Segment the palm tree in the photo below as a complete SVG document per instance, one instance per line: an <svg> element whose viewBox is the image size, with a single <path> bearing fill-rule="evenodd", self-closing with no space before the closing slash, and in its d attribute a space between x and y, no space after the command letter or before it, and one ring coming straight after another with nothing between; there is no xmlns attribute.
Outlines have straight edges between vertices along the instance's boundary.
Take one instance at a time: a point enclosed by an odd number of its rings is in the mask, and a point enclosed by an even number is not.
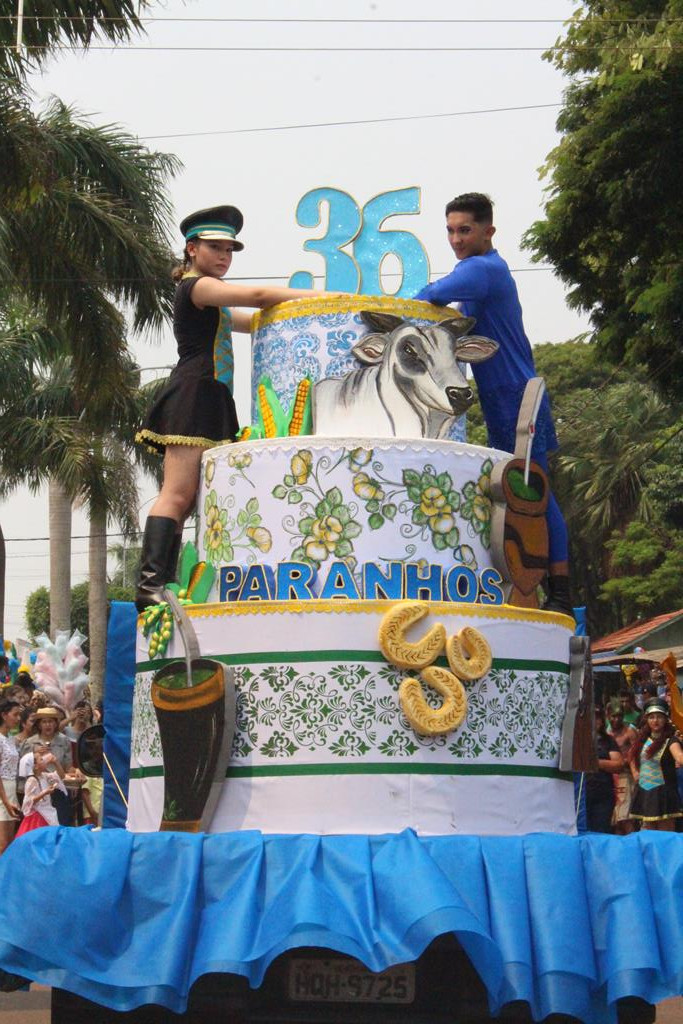
<svg viewBox="0 0 683 1024"><path fill-rule="evenodd" d="M0 75L19 77L40 66L60 42L86 46L99 37L115 42L124 41L142 30L141 13L150 6L149 0L116 0L34 0L26 8L22 29L23 48L18 52L15 45L17 37L17 0L0 0Z"/></svg>
<svg viewBox="0 0 683 1024"><path fill-rule="evenodd" d="M172 289L169 273L170 253L167 236L170 208L164 185L178 165L174 158L149 151L115 127L99 128L78 120L74 113L55 99L41 115L34 115L20 89L9 80L0 80L0 260L0 333L7 353L3 363L12 363L13 347L19 346L22 358L11 365L11 375L3 379L6 396L14 391L9 382L33 371L36 359L44 363L58 352L71 354L70 371L81 409L87 409L90 421L104 424L110 414L112 395L128 390L130 367L127 357L127 325L121 308L128 310L134 331L159 327L169 311ZM62 583L63 594L56 590L53 627L68 620L70 554L67 542L54 545L53 579ZM68 507L55 487L51 498L67 534ZM54 448L44 430L34 432L47 447L39 452L42 462ZM69 432L61 411L60 423L55 450ZM4 453L14 466L15 449ZM31 333L38 347L34 354L30 349ZM25 461L30 460L31 445L27 443ZM0 469L5 470L5 459L0 457Z"/></svg>
<svg viewBox="0 0 683 1024"><path fill-rule="evenodd" d="M138 500L136 467L149 465L152 459L132 443L136 427L152 391L161 385L158 381L151 388L140 388L138 367L126 356L112 382L101 380L102 399L96 404L85 402L70 356L55 355L46 363L35 360L21 390L18 386L4 397L0 428L0 459L3 465L3 486L5 491L22 481L35 491L47 481L50 486L51 526L50 628L68 628L69 578L66 574L66 585L60 562L61 545L69 547L70 525L65 525L60 541L53 531L52 506L70 524L71 504L76 501L86 506L90 519L89 565L89 613L90 675L95 695L101 691L104 669L107 611L107 521L119 521L125 535L137 535Z"/></svg>
<svg viewBox="0 0 683 1024"><path fill-rule="evenodd" d="M71 544L72 522L72 499L56 477L49 477L48 482L48 531L50 542L50 635L54 638L58 630L69 630L71 618Z"/></svg>
<svg viewBox="0 0 683 1024"><path fill-rule="evenodd" d="M174 157L146 150L139 142L114 126L96 127L78 119L73 111L54 99L42 114L35 116L22 96L7 83L0 83L0 149L6 144L8 157L0 165L0 269L4 283L0 304L23 295L30 308L39 308L44 322L58 324L73 357L75 373L97 399L99 374L110 360L115 370L117 358L126 348L126 331L122 308L130 309L134 331L160 327L170 308L172 287L169 276L170 252L167 235L171 207L165 191L166 179L179 167Z"/></svg>
<svg viewBox="0 0 683 1024"><path fill-rule="evenodd" d="M91 688L95 697L101 696L105 664L107 613L107 524L109 519L115 519L120 525L125 536L135 536L138 530L138 489L134 463L131 457L132 432L126 445L110 433L93 441L92 455L82 492L89 511L89 631Z"/></svg>
<svg viewBox="0 0 683 1024"><path fill-rule="evenodd" d="M662 440L662 431L672 418L671 410L648 384L633 382L614 386L602 393L599 402L589 403L583 408L582 417L562 436L563 448L572 454L561 454L558 460L560 475L566 482L570 498L566 513L570 520L582 519L587 529L603 537L627 523L636 513L645 520L651 516L645 489L650 458Z"/></svg>
<svg viewBox="0 0 683 1024"><path fill-rule="evenodd" d="M561 450L555 462L553 484L569 527L572 564L575 568L575 582L587 607L591 625L603 633L617 624L605 621L606 609L599 597L602 585L610 574L610 551L606 546L608 539L636 518L647 522L653 515L646 486L661 457L657 454L673 417L672 409L663 402L649 383L635 380L614 385L600 392L598 399L589 391L575 397L581 412L561 427Z"/></svg>
<svg viewBox="0 0 683 1024"><path fill-rule="evenodd" d="M23 479L23 464L16 472L10 463L19 455L8 421L5 417L5 404L8 398L20 394L25 394L31 383L31 367L36 360L51 358L63 344L55 333L44 325L24 317L24 311L0 306L0 379L2 383L0 394L0 426L6 428L4 449L0 442L0 497L7 496ZM6 569L4 536L0 527L0 636L4 635L4 602ZM48 438L41 441L41 452L45 452L45 444L50 445L52 439ZM32 459L32 452L22 453L25 461Z"/></svg>
<svg viewBox="0 0 683 1024"><path fill-rule="evenodd" d="M26 73L40 66L60 41L88 46L93 39L125 40L143 29L139 15L152 5L146 0L33 0L24 17L21 51L14 47L17 26L15 0L0 0L0 291L0 329L6 373L1 374L6 393L16 373L30 372L31 360L45 354L39 346L28 359L12 359L17 334L13 334L12 310L27 306L42 310L44 317L39 323L40 341L53 341L44 324L55 324L61 345L73 354L75 373L94 406L100 401L98 377L113 377L118 358L125 350L126 336L121 304L132 311L134 329L159 326L169 307L171 288L167 273L168 252L166 233L169 210L164 181L179 166L173 158L149 151L115 127L93 128L55 99L42 114L34 114L22 82ZM52 626L68 621L70 555L66 538L70 504L54 485L50 505L62 524L63 541L54 545L58 557L52 575L63 582L66 593L56 608ZM5 567L4 538L0 529L0 636L3 632ZM44 456L60 438L44 437ZM1 481L5 492L10 485L7 477Z"/></svg>

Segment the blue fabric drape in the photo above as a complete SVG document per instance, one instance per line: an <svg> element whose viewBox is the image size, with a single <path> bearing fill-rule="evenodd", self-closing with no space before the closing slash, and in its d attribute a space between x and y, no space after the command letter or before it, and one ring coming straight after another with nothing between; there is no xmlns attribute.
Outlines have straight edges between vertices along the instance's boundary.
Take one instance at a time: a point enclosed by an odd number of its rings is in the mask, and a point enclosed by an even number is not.
<svg viewBox="0 0 683 1024"><path fill-rule="evenodd" d="M132 701L135 676L135 654L137 613L133 602L111 601L107 635L107 650L105 668L105 725L106 733L104 750L123 792L127 798L129 771L132 719ZM105 763L104 776L103 827L124 827L126 818L126 809Z"/></svg>
<svg viewBox="0 0 683 1024"><path fill-rule="evenodd" d="M266 836L253 832L212 835L157 834L135 835L116 828L99 832L52 827L30 833L13 843L0 860L0 885L10 894L17 876L22 878L22 898L6 900L0 923L0 968L61 987L118 1010L155 1002L181 1013L193 982L206 972L227 972L245 976L253 987L260 986L269 963L286 949L315 945L355 956L373 970L416 959L437 935L453 932L460 941L487 987L492 1013L511 1000L528 1000L537 1021L552 1013L570 1014L593 1024L615 1021L614 1001L633 994L652 1002L683 993L683 843L676 833L642 833L628 837L536 835L516 837L416 837L410 830L395 836ZM36 918L51 922L36 933Z"/></svg>

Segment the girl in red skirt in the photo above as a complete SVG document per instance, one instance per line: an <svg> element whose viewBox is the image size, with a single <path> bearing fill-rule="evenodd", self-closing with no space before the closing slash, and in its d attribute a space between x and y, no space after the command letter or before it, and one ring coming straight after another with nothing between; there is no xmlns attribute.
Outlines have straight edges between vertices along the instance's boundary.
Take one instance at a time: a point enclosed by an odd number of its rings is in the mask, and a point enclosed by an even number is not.
<svg viewBox="0 0 683 1024"><path fill-rule="evenodd" d="M34 752L34 760L33 773L26 779L25 792L22 807L23 819L17 832L17 837L29 831L49 825L58 825L57 812L50 799L52 793L58 789L66 791L57 773L48 770L50 754L47 747L35 747Z"/></svg>

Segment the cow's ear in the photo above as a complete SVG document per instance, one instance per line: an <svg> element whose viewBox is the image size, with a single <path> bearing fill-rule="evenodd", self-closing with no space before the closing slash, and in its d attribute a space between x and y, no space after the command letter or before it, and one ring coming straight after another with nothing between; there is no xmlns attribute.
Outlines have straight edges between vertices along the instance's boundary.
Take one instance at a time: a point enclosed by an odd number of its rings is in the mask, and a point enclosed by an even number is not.
<svg viewBox="0 0 683 1024"><path fill-rule="evenodd" d="M385 333L389 333L394 330L405 322L402 318L389 314L371 311L361 311L360 316L363 323L375 332Z"/></svg>
<svg viewBox="0 0 683 1024"><path fill-rule="evenodd" d="M368 365L376 365L382 362L388 336L385 333L377 334L372 333L364 336L352 349L352 353L359 362Z"/></svg>
<svg viewBox="0 0 683 1024"><path fill-rule="evenodd" d="M444 329L456 340L469 332L476 323L475 318L462 316L455 318L449 318L439 322L436 326Z"/></svg>
<svg viewBox="0 0 683 1024"><path fill-rule="evenodd" d="M473 335L462 339L456 342L455 349L455 355L457 360L470 363L478 363L486 360L492 357L498 351L499 345L495 340L480 336Z"/></svg>

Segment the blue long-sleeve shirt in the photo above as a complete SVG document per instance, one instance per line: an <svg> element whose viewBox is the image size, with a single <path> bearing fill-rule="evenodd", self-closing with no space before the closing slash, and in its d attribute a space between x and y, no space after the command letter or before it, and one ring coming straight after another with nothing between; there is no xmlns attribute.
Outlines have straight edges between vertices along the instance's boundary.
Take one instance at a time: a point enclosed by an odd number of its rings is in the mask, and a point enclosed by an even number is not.
<svg viewBox="0 0 683 1024"><path fill-rule="evenodd" d="M472 365L491 445L513 452L516 423L523 393L528 380L537 375L530 344L525 332L517 289L508 266L496 250L492 249L486 254L468 257L457 263L453 271L442 279L426 286L414 297L443 306L459 301L462 314L476 318L476 333L497 341L500 349L491 359ZM547 393L539 411L534 442L534 452L553 450L558 446Z"/></svg>

